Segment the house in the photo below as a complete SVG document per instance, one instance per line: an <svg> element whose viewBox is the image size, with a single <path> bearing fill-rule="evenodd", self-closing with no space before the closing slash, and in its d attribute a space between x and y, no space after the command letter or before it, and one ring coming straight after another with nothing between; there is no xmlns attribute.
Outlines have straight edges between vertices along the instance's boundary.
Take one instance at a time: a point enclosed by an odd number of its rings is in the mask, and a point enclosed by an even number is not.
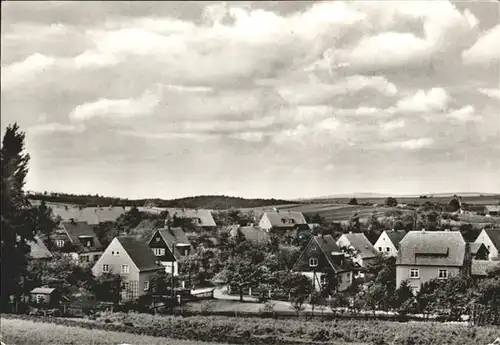
<svg viewBox="0 0 500 345"><path fill-rule="evenodd" d="M401 241L396 261L396 284L399 287L403 281L408 280L411 286L415 291L419 290L422 284L436 278L441 279L446 279L452 276L456 276L462 273L466 273L469 258L468 247L460 232L458 231L409 231Z"/></svg>
<svg viewBox="0 0 500 345"><path fill-rule="evenodd" d="M397 256L399 242L403 239L406 234L405 230L391 230L389 231L383 231L376 242L375 241L374 248L380 253L382 253L388 256Z"/></svg>
<svg viewBox="0 0 500 345"><path fill-rule="evenodd" d="M33 241L29 241L27 242L30 247L30 251L27 255L28 260L49 260L53 258L52 254L48 249L42 240L39 236L34 236L34 237Z"/></svg>
<svg viewBox="0 0 500 345"><path fill-rule="evenodd" d="M498 269L500 268L500 261L482 260L472 260L471 263L471 276L477 278L483 278L487 277L489 273L493 270Z"/></svg>
<svg viewBox="0 0 500 345"><path fill-rule="evenodd" d="M340 236L336 243L340 248L348 248L356 251L352 258L354 262L358 264L362 267L366 267L372 262L374 261L378 254L378 253L374 247L366 237L363 233L354 233L350 232Z"/></svg>
<svg viewBox="0 0 500 345"><path fill-rule="evenodd" d="M179 226L176 224L176 219L186 220L190 220L191 224L197 227L207 230L214 230L217 226L213 217L211 211L204 209L188 209L184 208L180 209L174 208L167 208L166 210L168 213L168 219L174 223L173 226Z"/></svg>
<svg viewBox="0 0 500 345"><path fill-rule="evenodd" d="M126 301L136 299L140 296L148 293L151 280L159 271L164 271L165 268L157 261L157 258L146 242L135 237L127 236L115 237L108 246L102 255L92 268L93 275L97 277L105 273L112 273L122 275L123 286L121 296L122 300Z"/></svg>
<svg viewBox="0 0 500 345"><path fill-rule="evenodd" d="M239 230L244 237L245 239L251 242L263 244L264 243L268 243L270 239L270 236L268 232L257 226L252 225L248 226L236 226L230 227L229 232L230 236L235 238Z"/></svg>
<svg viewBox="0 0 500 345"><path fill-rule="evenodd" d="M486 247L489 252L488 256L489 260L500 260L499 254L500 250L500 228L495 228L493 229L483 229L474 243L483 243Z"/></svg>
<svg viewBox="0 0 500 345"><path fill-rule="evenodd" d="M169 228L156 230L149 241L148 244L156 258L165 268L166 272L177 276L179 271L178 262L179 258L183 256L188 255L194 251L194 250L186 234L182 228L177 228L171 227Z"/></svg>
<svg viewBox="0 0 500 345"><path fill-rule="evenodd" d="M107 222L114 222L122 215L131 209L131 207L120 207L112 206L104 207L100 206L96 207L79 207L56 204L54 205L50 205L55 215L60 217L64 221L69 221L72 219L85 222L92 226Z"/></svg>
<svg viewBox="0 0 500 345"><path fill-rule="evenodd" d="M489 255L489 251L485 245L484 243L480 243L470 242L469 245L472 258L472 259L477 260L488 260Z"/></svg>
<svg viewBox="0 0 500 345"><path fill-rule="evenodd" d="M63 252L68 253L73 257L78 264L86 265L87 264L92 264L97 261L103 252L103 248L91 226L87 222L81 221L76 221L73 219L69 221L61 222L60 227L56 231L52 239L59 250Z"/></svg>
<svg viewBox="0 0 500 345"><path fill-rule="evenodd" d="M301 212L289 211L291 210L285 211L276 210L274 211L268 211L263 214L259 222L259 227L269 232L272 230L278 232L282 234L287 231L297 229L297 226L304 226L308 228L307 222L304 216Z"/></svg>
<svg viewBox="0 0 500 345"><path fill-rule="evenodd" d="M311 279L316 290L319 290L326 287L331 283L336 281L338 291L344 291L352 284L353 274L352 262L345 257L345 255L337 245L331 235L318 235L312 237L304 250L294 265L292 271L301 273Z"/></svg>
<svg viewBox="0 0 500 345"><path fill-rule="evenodd" d="M61 295L56 288L42 287L38 287L30 291L29 299L31 304L36 307L49 308L57 308L61 300Z"/></svg>
<svg viewBox="0 0 500 345"><path fill-rule="evenodd" d="M490 216L499 217L500 215L500 205L486 205L484 208L484 213L486 216Z"/></svg>

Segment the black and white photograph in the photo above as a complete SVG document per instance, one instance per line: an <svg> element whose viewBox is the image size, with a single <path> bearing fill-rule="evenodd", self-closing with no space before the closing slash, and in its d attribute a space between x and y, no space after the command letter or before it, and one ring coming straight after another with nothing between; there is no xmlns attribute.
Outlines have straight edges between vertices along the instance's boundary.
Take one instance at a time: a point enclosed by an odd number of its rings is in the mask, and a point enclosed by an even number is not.
<svg viewBox="0 0 500 345"><path fill-rule="evenodd" d="M500 0L164 1L1 1L1 148L0 344L8 345L500 345Z"/></svg>

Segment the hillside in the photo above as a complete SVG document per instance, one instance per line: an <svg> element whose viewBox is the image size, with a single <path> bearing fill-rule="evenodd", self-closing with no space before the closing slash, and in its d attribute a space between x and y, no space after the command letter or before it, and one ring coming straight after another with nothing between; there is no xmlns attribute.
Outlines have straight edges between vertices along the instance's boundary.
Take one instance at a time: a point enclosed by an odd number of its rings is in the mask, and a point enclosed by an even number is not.
<svg viewBox="0 0 500 345"><path fill-rule="evenodd" d="M272 205L290 204L290 201L275 199L250 199L221 195L206 195L167 200L163 199L132 199L109 197L97 195L80 195L59 193L41 194L30 193L28 196L29 200L43 201L60 204L65 204L89 207L106 206L136 206L153 205L159 207L205 208L211 209L247 208L262 207Z"/></svg>

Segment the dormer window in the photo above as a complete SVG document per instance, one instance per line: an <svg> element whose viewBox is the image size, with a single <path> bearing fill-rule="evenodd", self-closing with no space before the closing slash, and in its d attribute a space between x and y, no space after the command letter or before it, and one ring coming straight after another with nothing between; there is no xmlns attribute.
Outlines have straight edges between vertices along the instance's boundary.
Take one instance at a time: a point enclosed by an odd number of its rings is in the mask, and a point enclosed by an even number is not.
<svg viewBox="0 0 500 345"><path fill-rule="evenodd" d="M310 258L309 261L309 266L312 267L317 267L318 265L318 260L315 258Z"/></svg>

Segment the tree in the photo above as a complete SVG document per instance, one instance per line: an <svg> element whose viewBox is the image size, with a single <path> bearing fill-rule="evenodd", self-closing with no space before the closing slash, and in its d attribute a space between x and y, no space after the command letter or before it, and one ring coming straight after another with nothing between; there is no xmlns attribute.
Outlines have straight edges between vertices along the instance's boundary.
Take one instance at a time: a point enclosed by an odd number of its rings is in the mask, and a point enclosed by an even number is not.
<svg viewBox="0 0 500 345"><path fill-rule="evenodd" d="M93 288L93 291L96 297L96 300L101 301L113 302L113 303L117 304L121 301L122 281L122 277L118 274L108 273L104 273L97 278L96 283Z"/></svg>
<svg viewBox="0 0 500 345"><path fill-rule="evenodd" d="M352 217L350 218L348 226L349 231L351 231L357 233L361 232L361 226L359 216L357 213L354 213Z"/></svg>
<svg viewBox="0 0 500 345"><path fill-rule="evenodd" d="M391 301L392 307L397 310L399 314L403 316L408 314L411 311L413 302L415 301L415 297L412 290L410 283L406 280L401 283L401 285L395 291L394 295Z"/></svg>
<svg viewBox="0 0 500 345"><path fill-rule="evenodd" d="M460 210L460 202L456 198L452 198L454 199L451 199L448 205L447 210L450 212L456 212Z"/></svg>
<svg viewBox="0 0 500 345"><path fill-rule="evenodd" d="M357 199L353 197L353 199L352 197L348 203L348 205L358 205L358 203Z"/></svg>
<svg viewBox="0 0 500 345"><path fill-rule="evenodd" d="M15 123L8 126L5 133L0 151L1 177L1 252L0 265L2 278L0 282L1 286L1 309L6 308L11 296L19 296L19 290L18 286L21 282L21 278L26 270L27 264L26 256L30 248L26 241L33 240L36 223L34 217L31 206L23 190L28 169L29 154L25 152L25 133L21 132L18 125Z"/></svg>
<svg viewBox="0 0 500 345"><path fill-rule="evenodd" d="M52 251L53 247L52 235L62 219L59 217L55 217L51 208L46 206L45 201L42 201L40 205L36 208L33 209L34 213L36 226L35 231L43 237L46 241L48 249Z"/></svg>
<svg viewBox="0 0 500 345"><path fill-rule="evenodd" d="M385 205L389 207L395 207L398 205L398 201L395 198L391 197L387 197L385 201Z"/></svg>

